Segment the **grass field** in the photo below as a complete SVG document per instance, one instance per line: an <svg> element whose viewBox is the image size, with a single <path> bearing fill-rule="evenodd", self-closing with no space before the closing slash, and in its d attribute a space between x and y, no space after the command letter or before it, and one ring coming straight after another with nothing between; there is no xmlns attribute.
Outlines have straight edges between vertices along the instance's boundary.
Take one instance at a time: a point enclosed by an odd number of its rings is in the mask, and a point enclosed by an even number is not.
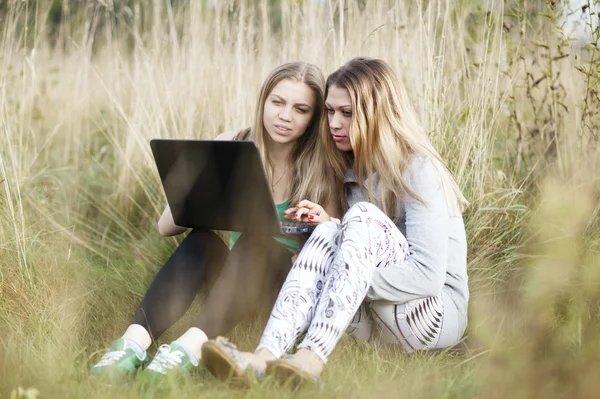
<svg viewBox="0 0 600 399"><path fill-rule="evenodd" d="M505 1L492 7L474 0L418 1L309 0L203 1L110 1L0 1L0 398L158 397L230 397L589 398L600 396L600 163L600 54L594 45L565 40L560 30L559 5L541 1ZM105 346L122 333L151 279L181 238L161 238L154 227L165 202L147 142L153 137L211 138L220 132L249 126L261 81L274 66L296 58L318 63L326 74L358 54L383 58L399 72L435 145L445 157L471 203L464 216L469 240L470 320L465 353L427 353L408 356L392 348L357 348L343 342L333 355L320 384L293 394L268 380L247 391L229 389L202 371L185 382L168 381L158 386L108 386L89 380L86 374ZM238 326L230 336L246 350L257 344L262 318ZM186 328L185 318L161 338L165 342ZM589 37L597 44L600 30Z"/></svg>

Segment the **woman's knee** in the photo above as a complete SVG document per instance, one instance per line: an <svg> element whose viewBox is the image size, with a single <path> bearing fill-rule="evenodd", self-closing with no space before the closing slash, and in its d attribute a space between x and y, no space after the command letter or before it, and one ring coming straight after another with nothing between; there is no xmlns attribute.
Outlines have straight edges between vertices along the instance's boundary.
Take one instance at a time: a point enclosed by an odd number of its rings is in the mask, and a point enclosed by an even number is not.
<svg viewBox="0 0 600 399"><path fill-rule="evenodd" d="M204 247L211 247L215 245L221 244L225 244L222 239L218 234L213 231L209 230L197 229L192 229L183 241L182 243L186 241L192 241L196 245L200 244Z"/></svg>
<svg viewBox="0 0 600 399"><path fill-rule="evenodd" d="M197 230L195 229L190 232L179 245L176 251L182 251L190 255L197 255L201 256L212 255L217 255L218 257L226 255L229 251L227 246L221 237L215 232L208 230Z"/></svg>
<svg viewBox="0 0 600 399"><path fill-rule="evenodd" d="M202 276L206 277L206 269L213 269L218 270L228 255L229 251L227 246L217 234L211 231L205 230L192 230L184 239L165 263L159 273L174 273L179 276L181 272L190 276L190 279L195 280L192 276L199 278Z"/></svg>
<svg viewBox="0 0 600 399"><path fill-rule="evenodd" d="M358 202L351 207L346 213L343 218L342 223L347 223L351 221L363 220L360 216L368 216L372 217L383 216L385 217L385 214L375 205L371 203L367 202Z"/></svg>
<svg viewBox="0 0 600 399"><path fill-rule="evenodd" d="M315 229L311 235L311 236L320 237L326 236L329 237L334 235L338 232L339 228L338 224L334 222L323 222L325 223L320 223Z"/></svg>

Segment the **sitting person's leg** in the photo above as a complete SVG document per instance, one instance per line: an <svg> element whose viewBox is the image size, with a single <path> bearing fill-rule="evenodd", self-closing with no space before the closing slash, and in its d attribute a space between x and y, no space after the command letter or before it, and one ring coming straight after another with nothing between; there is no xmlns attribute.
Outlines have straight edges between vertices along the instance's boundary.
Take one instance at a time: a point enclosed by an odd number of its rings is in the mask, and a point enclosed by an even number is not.
<svg viewBox="0 0 600 399"><path fill-rule="evenodd" d="M390 219L374 205L367 203L359 203L351 208L344 217L340 237L340 245L327 276L325 287L306 335L299 347L317 355L321 361L321 367L325 363L365 299L375 268L404 259L408 252L408 245L405 238Z"/></svg>
<svg viewBox="0 0 600 399"><path fill-rule="evenodd" d="M126 366L123 370L133 372L147 357L145 352L154 340L160 336L186 312L202 285L207 283L210 275L218 273L229 251L222 239L212 231L193 230L186 237L158 273L150 285L129 326L122 337L111 345L111 349L92 370L93 373L102 373L110 368Z"/></svg>
<svg viewBox="0 0 600 399"><path fill-rule="evenodd" d="M189 371L199 364L203 344L211 337L227 333L244 318L255 313L273 290L278 291L282 283L276 281L280 275L290 270L292 254L285 246L268 236L257 236L242 234L230 252L218 277L205 299L197 318L192 323L192 327L169 345L162 345L158 352L144 373L148 377L155 379L173 369Z"/></svg>
<svg viewBox="0 0 600 399"><path fill-rule="evenodd" d="M220 272L229 253L227 246L217 234L211 231L192 230L186 237L158 273L150 285L137 310L132 320L131 325L141 325L148 332L151 339L155 340L184 315L189 308L195 297L202 287L207 287L212 279Z"/></svg>
<svg viewBox="0 0 600 399"><path fill-rule="evenodd" d="M389 218L374 205L364 203L360 203L350 209L344 217L338 238L339 246L329 268L321 295L309 321L310 325L305 338L300 346L315 351L325 362L331 351L350 323L367 293L375 267L386 262L388 258L401 259L405 257L408 246L404 237ZM281 332L267 334L266 329L260 346L274 351L274 355L279 356L283 354L282 349L288 350L293 343L283 348L276 348L273 337L283 336ZM286 325L282 323L278 330L283 331L290 328L290 322Z"/></svg>

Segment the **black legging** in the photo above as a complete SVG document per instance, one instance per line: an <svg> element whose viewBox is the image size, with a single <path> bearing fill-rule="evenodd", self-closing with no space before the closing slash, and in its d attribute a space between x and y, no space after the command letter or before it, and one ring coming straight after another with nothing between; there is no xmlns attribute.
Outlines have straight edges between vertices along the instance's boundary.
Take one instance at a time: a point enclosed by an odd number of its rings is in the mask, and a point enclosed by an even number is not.
<svg viewBox="0 0 600 399"><path fill-rule="evenodd" d="M272 306L281 287L291 267L291 253L286 247L271 237L242 234L231 251L219 236L210 231L192 230L157 274L147 291L131 323L144 326L154 341L185 314L198 292L202 290L210 289L199 314L192 325L201 329L211 338L227 333L246 316L258 310L263 306Z"/></svg>

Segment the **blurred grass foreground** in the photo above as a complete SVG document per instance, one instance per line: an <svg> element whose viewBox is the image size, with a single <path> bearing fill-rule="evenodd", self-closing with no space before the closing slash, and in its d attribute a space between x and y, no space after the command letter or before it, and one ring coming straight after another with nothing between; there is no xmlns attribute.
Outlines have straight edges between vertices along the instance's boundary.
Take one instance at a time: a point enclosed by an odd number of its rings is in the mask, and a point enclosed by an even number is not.
<svg viewBox="0 0 600 399"><path fill-rule="evenodd" d="M295 395L267 381L245 392L226 388L203 371L187 381L153 387L96 385L85 376L102 349L122 333L151 279L181 238L161 239L154 226L165 201L148 146L150 137L211 138L222 131L248 127L262 78L279 63L299 59L318 63L327 75L351 57L362 55L384 58L400 73L434 143L448 162L472 205L464 212L469 241L470 321L464 353L427 353L408 356L392 348L356 348L344 343L334 353L320 385L297 392L298 397L517 398L600 398L600 101L599 0L566 3L561 1L391 0L78 0L66 1L0 0L0 398L159 397L291 397ZM245 350L257 344L261 320L241 324L232 334ZM565 28L565 20L580 25L576 39ZM185 328L185 319L162 338L166 341Z"/></svg>

